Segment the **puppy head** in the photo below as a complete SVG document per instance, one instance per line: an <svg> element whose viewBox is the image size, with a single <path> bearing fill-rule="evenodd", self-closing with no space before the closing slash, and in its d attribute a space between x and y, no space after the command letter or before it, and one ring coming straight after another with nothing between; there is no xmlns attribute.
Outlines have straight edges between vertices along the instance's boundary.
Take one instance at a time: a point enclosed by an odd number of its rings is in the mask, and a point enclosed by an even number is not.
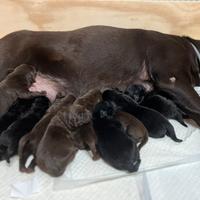
<svg viewBox="0 0 200 200"><path fill-rule="evenodd" d="M50 104L50 102L48 98L44 96L36 96L38 97L34 97L34 101L32 105L32 108L36 108L40 109L41 108L45 110L47 110Z"/></svg>
<svg viewBox="0 0 200 200"><path fill-rule="evenodd" d="M141 161L138 147L137 146L137 142L135 141L133 141L133 150L130 156L131 159L130 160L128 167L128 171L130 172L134 172L138 171Z"/></svg>
<svg viewBox="0 0 200 200"><path fill-rule="evenodd" d="M37 72L34 66L29 65L25 64L23 64L15 68L14 72L9 75L9 76L13 78L13 76L16 78L20 78L26 81L26 84L29 88L35 81L35 80Z"/></svg>
<svg viewBox="0 0 200 200"><path fill-rule="evenodd" d="M136 102L129 96L117 90L109 89L107 90L105 90L102 95L102 99L106 101L110 101L115 103L116 105L121 107L128 106L131 104L136 104Z"/></svg>
<svg viewBox="0 0 200 200"><path fill-rule="evenodd" d="M108 101L104 101L99 103L95 106L95 108L93 113L93 117L96 118L105 119L109 119L113 118L114 115L116 111L116 109L113 103L112 103Z"/></svg>
<svg viewBox="0 0 200 200"><path fill-rule="evenodd" d="M93 107L102 100L102 95L100 90L96 89L91 89L93 90L90 90L85 94L82 96L78 98L77 99L75 102L75 104L83 105L85 107L89 110L91 111L95 108Z"/></svg>
<svg viewBox="0 0 200 200"><path fill-rule="evenodd" d="M129 96L135 100L136 102L140 103L143 99L146 93L145 88L143 85L130 85L130 87L129 85L125 91L125 94L129 95Z"/></svg>

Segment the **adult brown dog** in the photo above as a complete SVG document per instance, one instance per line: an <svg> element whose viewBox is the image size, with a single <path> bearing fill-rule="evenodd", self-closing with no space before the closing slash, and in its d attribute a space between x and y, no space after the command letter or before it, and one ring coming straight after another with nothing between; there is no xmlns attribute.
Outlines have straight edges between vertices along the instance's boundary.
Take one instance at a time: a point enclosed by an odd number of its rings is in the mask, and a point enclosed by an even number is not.
<svg viewBox="0 0 200 200"><path fill-rule="evenodd" d="M56 91L63 90L74 93L76 95L82 94L95 87L111 86L120 87L137 82L147 82L151 80L160 87L168 87L172 90L177 89L181 90L182 99L189 99L190 105L185 105L191 112L187 114L196 121L200 126L200 98L194 90L192 86L200 84L199 73L199 59L191 43L193 43L198 53L200 50L200 41L178 36L159 33L159 32L136 29L125 29L103 26L93 26L72 31L64 32L44 32L22 31L11 33L0 40L0 81L5 77L10 67L14 68L20 64L24 63L31 64L37 67L41 74L43 79L49 80L49 83L54 83L54 88ZM194 115L190 115L194 111L198 113ZM34 89L39 90L40 85Z"/></svg>

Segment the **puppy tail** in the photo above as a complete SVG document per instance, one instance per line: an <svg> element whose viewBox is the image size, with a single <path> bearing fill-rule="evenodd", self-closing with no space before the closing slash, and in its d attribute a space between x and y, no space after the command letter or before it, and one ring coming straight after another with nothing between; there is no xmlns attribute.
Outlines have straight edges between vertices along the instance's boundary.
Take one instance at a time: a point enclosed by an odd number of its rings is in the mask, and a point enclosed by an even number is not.
<svg viewBox="0 0 200 200"><path fill-rule="evenodd" d="M182 142L182 140L177 138L175 132L175 131L172 125L170 123L167 127L167 130L166 135L176 142Z"/></svg>
<svg viewBox="0 0 200 200"><path fill-rule="evenodd" d="M181 124L186 127L188 127L187 124L186 125L181 115L177 115L175 119Z"/></svg>

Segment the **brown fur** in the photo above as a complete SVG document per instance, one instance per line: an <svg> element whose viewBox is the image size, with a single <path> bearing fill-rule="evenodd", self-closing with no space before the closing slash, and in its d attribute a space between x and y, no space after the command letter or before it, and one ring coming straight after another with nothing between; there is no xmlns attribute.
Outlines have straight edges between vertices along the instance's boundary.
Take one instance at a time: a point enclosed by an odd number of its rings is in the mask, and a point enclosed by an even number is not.
<svg viewBox="0 0 200 200"><path fill-rule="evenodd" d="M60 176L64 173L65 169L69 163L73 160L78 149L74 144L74 143L70 135L67 131L65 124L58 114L53 117L46 130L45 133L38 146L36 154L36 162L38 166L40 169L54 177Z"/></svg>
<svg viewBox="0 0 200 200"><path fill-rule="evenodd" d="M37 124L30 133L26 135L20 140L18 152L19 156L19 168L21 172L23 172L30 173L34 171L34 168L36 164L35 162L36 156L36 151L39 143L44 134L47 127L51 120L54 116L59 111L62 106L67 106L72 103L75 99L76 98L72 95L69 95L64 98L60 100L61 99L57 99L52 106L48 109L47 113ZM33 155L34 157L33 161L31 162L30 166L26 167L25 168L25 164L27 160L30 155Z"/></svg>
<svg viewBox="0 0 200 200"><path fill-rule="evenodd" d="M92 90L87 93L74 101L74 103L70 105L64 106L60 109L52 119L47 128L44 135L39 144L36 154L36 162L39 167L44 171L52 176L59 176L63 174L67 166L72 160L74 158L78 148L87 149L91 150L93 154L93 160L99 159L99 156L96 147L96 136L93 129L91 121L91 113L94 107L101 99L101 94L99 90ZM80 118L77 120L81 123L77 124L73 119L76 119L77 112ZM56 148L56 151L53 150Z"/></svg>
<svg viewBox="0 0 200 200"><path fill-rule="evenodd" d="M40 95L42 94L37 92L35 93L30 93L28 89L35 80L36 74L37 73L35 68L34 67L30 65L23 64L19 66L14 70L14 71L9 74L8 75L4 80L0 82L0 91L1 95L0 102L0 116L4 114L8 109L17 99L18 98L27 98Z"/></svg>
<svg viewBox="0 0 200 200"><path fill-rule="evenodd" d="M91 26L72 31L62 32L55 32L41 31L37 32L31 31L20 31L9 34L0 40L0 81L6 76L10 67L14 68L23 63L28 63L34 65L40 73L62 80L67 85L66 92L75 94L76 97L85 93L90 89L95 88L101 88L106 86L123 87L141 80L142 77L147 84L150 81L162 88L162 84L169 86L173 85L175 93L177 88L183 92L183 98L189 97L191 103L189 107L190 110L196 110L197 115L190 115L200 126L200 98L193 88L194 85L199 85L200 81L198 73L200 66L197 56L190 43L191 41L200 52L200 41L174 35L165 34L153 31L138 29L127 29L104 26ZM176 81L172 84L170 77L175 77ZM144 63L147 67L143 71Z"/></svg>
<svg viewBox="0 0 200 200"><path fill-rule="evenodd" d="M129 115L131 114L124 112L120 111L116 113L115 119L119 120L122 125L126 131L129 136L135 141L138 143L139 143L138 148L139 150L147 143L148 139L148 132L144 125L136 118L132 115Z"/></svg>

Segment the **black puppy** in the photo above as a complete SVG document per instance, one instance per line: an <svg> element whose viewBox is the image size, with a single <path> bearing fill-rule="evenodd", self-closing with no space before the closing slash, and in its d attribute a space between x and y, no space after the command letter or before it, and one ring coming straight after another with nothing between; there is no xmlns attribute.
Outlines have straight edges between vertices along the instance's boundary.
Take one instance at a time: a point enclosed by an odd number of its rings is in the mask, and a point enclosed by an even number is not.
<svg viewBox="0 0 200 200"><path fill-rule="evenodd" d="M144 86L136 84L131 84L133 85L129 85L126 89L124 93L128 95L132 98L138 103L141 103L143 100L146 94L146 91Z"/></svg>
<svg viewBox="0 0 200 200"><path fill-rule="evenodd" d="M18 98L14 104L9 108L8 112L3 115L0 119L0 133L1 135L2 131L6 130L8 127L10 125L26 112L29 110L34 100L33 98L29 99L24 99Z"/></svg>
<svg viewBox="0 0 200 200"><path fill-rule="evenodd" d="M7 162L10 162L10 157L16 154L17 154L18 145L20 138L29 132L42 117L45 113L48 108L50 103L48 99L49 98L47 98L43 96L33 97L33 102L30 108L30 110L13 123L9 126L7 130L3 131L0 137L0 160L7 160Z"/></svg>
<svg viewBox="0 0 200 200"><path fill-rule="evenodd" d="M131 85L125 90L125 94L129 95L132 98L141 105L152 109L157 111L166 117L166 118L171 119L177 120L179 122L184 126L186 127L188 126L184 123L182 115L182 111L177 107L173 101L162 96L157 94L156 91L154 92L155 91L148 93L145 92L145 88L141 85Z"/></svg>
<svg viewBox="0 0 200 200"><path fill-rule="evenodd" d="M170 137L173 140L177 142L181 142L183 140L178 139L175 134L174 128L173 127L163 115L156 111L139 105L130 97L127 95L115 90L105 90L102 96L103 100L111 101L115 103L116 103L116 105L121 107L123 111L127 112L133 115L141 121L147 129L149 133L149 136L155 138L161 138L165 136L166 135Z"/></svg>
<svg viewBox="0 0 200 200"><path fill-rule="evenodd" d="M114 111L112 103L108 102L109 101L105 101L97 104L95 107L93 114L93 124L95 131L97 135L97 147L99 151L100 155L103 159L105 161L116 169L130 171L128 172L133 172L138 170L140 164L140 160L139 151L136 142L135 143L128 137L123 128L120 122L114 118Z"/></svg>

